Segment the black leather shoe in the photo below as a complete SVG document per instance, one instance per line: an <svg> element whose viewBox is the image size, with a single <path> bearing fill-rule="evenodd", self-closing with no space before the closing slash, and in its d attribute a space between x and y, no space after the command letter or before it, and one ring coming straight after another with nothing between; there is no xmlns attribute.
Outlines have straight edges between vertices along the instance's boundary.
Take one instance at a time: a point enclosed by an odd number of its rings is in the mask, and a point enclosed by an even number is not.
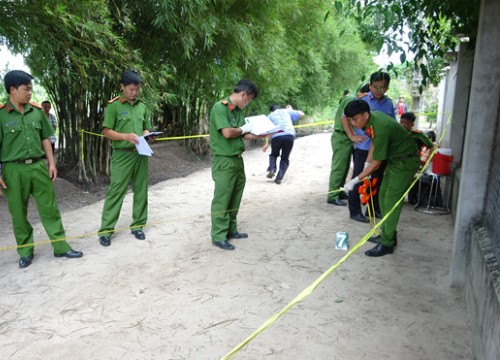
<svg viewBox="0 0 500 360"><path fill-rule="evenodd" d="M236 233L232 233L228 234L228 239L239 239L248 238L248 234L247 233L239 232L234 232Z"/></svg>
<svg viewBox="0 0 500 360"><path fill-rule="evenodd" d="M389 247L379 244L376 245L376 246L369 250L365 252L365 255L371 257L379 257L383 256L387 254L391 254L395 251L393 247Z"/></svg>
<svg viewBox="0 0 500 360"><path fill-rule="evenodd" d="M213 242L213 245L220 248L224 250L234 250L235 248L234 246L227 241L221 241L219 242Z"/></svg>
<svg viewBox="0 0 500 360"><path fill-rule="evenodd" d="M72 249L64 253L60 254L58 254L54 253L54 256L57 257L75 258L79 258L83 256L83 253L80 251L76 251Z"/></svg>
<svg viewBox="0 0 500 360"><path fill-rule="evenodd" d="M267 179L268 178L270 179L274 177L275 173L274 171L269 171L267 175Z"/></svg>
<svg viewBox="0 0 500 360"><path fill-rule="evenodd" d="M132 230L131 232L135 237L136 239L141 240L145 240L145 237L146 239L144 232L140 229L136 229L138 230Z"/></svg>
<svg viewBox="0 0 500 360"><path fill-rule="evenodd" d="M19 267L21 268L25 268L31 265L33 257L34 256L29 256L27 257L21 257L19 260Z"/></svg>
<svg viewBox="0 0 500 360"><path fill-rule="evenodd" d="M380 242L381 236L382 235L374 235L370 237L367 241L369 242L378 244Z"/></svg>
<svg viewBox="0 0 500 360"><path fill-rule="evenodd" d="M376 243L380 243L381 237L380 235L370 237L367 241L369 242ZM397 231L394 235L394 241L393 246L396 247L397 245Z"/></svg>
<svg viewBox="0 0 500 360"><path fill-rule="evenodd" d="M337 198L332 200L327 200L327 203L330 204L340 206L346 206L347 204L347 203Z"/></svg>
<svg viewBox="0 0 500 360"><path fill-rule="evenodd" d="M109 236L100 236L99 239L99 241L101 245L106 247L111 245L111 237Z"/></svg>
<svg viewBox="0 0 500 360"><path fill-rule="evenodd" d="M364 223L368 223L371 221L368 218L363 215L359 213L355 215L351 215L350 218L353 220Z"/></svg>

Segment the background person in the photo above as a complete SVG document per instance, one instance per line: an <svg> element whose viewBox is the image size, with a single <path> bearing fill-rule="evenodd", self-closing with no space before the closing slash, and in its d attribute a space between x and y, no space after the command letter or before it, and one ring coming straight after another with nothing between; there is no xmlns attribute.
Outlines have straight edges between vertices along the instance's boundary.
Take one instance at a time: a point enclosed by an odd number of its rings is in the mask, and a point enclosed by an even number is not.
<svg viewBox="0 0 500 360"><path fill-rule="evenodd" d="M295 110L288 104L285 109L281 109L279 105L273 104L270 108L269 118L275 125L280 126L283 131L270 135L271 139L271 153L269 156L269 165L267 169L268 173L267 178L273 178L277 169L277 158L281 156L279 170L274 182L280 185L289 165L289 157L292 150L296 133L293 125L299 121L304 115L303 111ZM269 145L269 136L266 136L263 151L266 151Z"/></svg>
<svg viewBox="0 0 500 360"><path fill-rule="evenodd" d="M399 119L403 114L408 112L408 107L403 96L400 96L399 99L398 104L397 102L395 112Z"/></svg>
<svg viewBox="0 0 500 360"><path fill-rule="evenodd" d="M43 112L48 119L53 128L54 132L54 134L49 137L51 138L49 138L54 156L55 156L55 146L56 140L55 131L56 133L57 127L57 121L55 117L51 112L50 114L51 107L51 103L47 100L46 100L42 102L42 104Z"/></svg>

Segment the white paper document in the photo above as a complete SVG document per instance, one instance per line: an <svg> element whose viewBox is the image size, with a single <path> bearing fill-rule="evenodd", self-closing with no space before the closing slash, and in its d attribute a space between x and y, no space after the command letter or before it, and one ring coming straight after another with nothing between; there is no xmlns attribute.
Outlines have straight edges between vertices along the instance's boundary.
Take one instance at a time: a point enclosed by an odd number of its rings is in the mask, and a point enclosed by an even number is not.
<svg viewBox="0 0 500 360"><path fill-rule="evenodd" d="M139 143L135 144L137 151L140 155L148 156L152 156L153 152L147 141L143 136L137 138L138 142Z"/></svg>
<svg viewBox="0 0 500 360"><path fill-rule="evenodd" d="M149 145L147 139L151 136L156 136L161 134L164 132L152 132L148 134L146 134L137 138L138 142L136 145L137 152L141 155L148 156L152 156L153 152L153 151Z"/></svg>
<svg viewBox="0 0 500 360"><path fill-rule="evenodd" d="M251 133L258 136L266 135L276 133L284 130L279 126L275 125L266 115L255 115L257 116L252 116L245 118L246 123L251 123L252 127Z"/></svg>

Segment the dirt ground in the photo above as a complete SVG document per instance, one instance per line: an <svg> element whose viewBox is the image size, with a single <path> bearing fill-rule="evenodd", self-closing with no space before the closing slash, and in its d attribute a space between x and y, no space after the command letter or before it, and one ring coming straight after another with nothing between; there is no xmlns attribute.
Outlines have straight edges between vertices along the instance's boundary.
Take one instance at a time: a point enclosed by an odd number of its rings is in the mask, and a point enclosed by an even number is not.
<svg viewBox="0 0 500 360"><path fill-rule="evenodd" d="M18 269L16 250L0 250L0 288L0 359L220 359L346 254L335 249L335 232L347 230L352 247L369 231L370 225L349 220L347 209L326 204L330 165L330 132L297 138L291 157L290 168L282 184L278 185L266 178L267 155L257 148L244 153L247 183L239 215L239 230L250 233L249 239L232 241L237 250L231 252L212 247L210 239L210 203L214 188L207 160L190 159L190 154L177 155L179 164L188 167L177 173L188 176L174 178L151 185L149 196L149 220L145 241L135 240L127 228L131 218L131 195L126 197L112 245L108 249L99 245L96 234L102 209L102 194L87 194L62 179L55 184L70 245L86 254L82 259L55 259L48 244L36 245L36 256L30 268ZM432 216L416 211L406 203L398 231L399 244L394 254L378 258L365 257L364 253L372 244L365 244L344 263L308 297L285 314L232 358L237 359L342 359L447 360L472 359L471 339L462 290L448 287L448 279L453 237L453 223L450 215ZM1 249L15 244L7 218L5 199L0 197ZM161 145L154 153L167 168L169 145ZM32 213L36 242L46 241L46 235Z"/></svg>

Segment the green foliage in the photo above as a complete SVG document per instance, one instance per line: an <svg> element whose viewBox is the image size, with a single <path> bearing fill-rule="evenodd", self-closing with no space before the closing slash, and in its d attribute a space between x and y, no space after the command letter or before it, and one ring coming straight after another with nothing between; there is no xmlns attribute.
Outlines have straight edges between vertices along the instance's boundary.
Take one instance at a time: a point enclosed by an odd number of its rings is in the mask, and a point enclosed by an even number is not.
<svg viewBox="0 0 500 360"><path fill-rule="evenodd" d="M145 0L140 2L127 0L47 0L14 1L0 0L0 9L5 15L0 24L0 40L4 40L12 52L24 54L29 67L46 90L53 103L60 121L60 143L64 145L58 155L59 164L73 169L78 163L79 179L89 183L108 171L109 141L86 135L83 142L85 161L81 161L80 129L100 133L103 113L107 100L119 93L118 78L123 69L138 69L143 77L143 98L155 110L154 119L161 129L175 135L207 133L208 114L214 102L231 93L234 84L241 78L251 78L260 88L260 96L249 105L248 113L267 113L270 103L290 104L309 113L319 112L328 104L336 104L343 89L349 88L353 91L359 86L371 63L369 53L359 36L356 23L334 11L327 15L331 2L323 0L265 0L252 2L236 0ZM197 152L206 151L205 141L195 140L188 143Z"/></svg>
<svg viewBox="0 0 500 360"><path fill-rule="evenodd" d="M471 37L471 46L474 46L477 30L480 0L435 1L431 0L336 0L333 7L340 15L352 17L360 26L360 30L363 40L378 52L383 45L387 45L389 56L394 52L403 52L400 59L403 64L406 60L408 52L414 54L414 68L420 71L423 76L421 87L426 86L431 83L436 84L439 80L439 71L437 67L445 56L446 52L454 49L457 43L457 37L463 35ZM405 32L410 41L406 44L407 48L403 46ZM387 70L391 70L392 66Z"/></svg>

